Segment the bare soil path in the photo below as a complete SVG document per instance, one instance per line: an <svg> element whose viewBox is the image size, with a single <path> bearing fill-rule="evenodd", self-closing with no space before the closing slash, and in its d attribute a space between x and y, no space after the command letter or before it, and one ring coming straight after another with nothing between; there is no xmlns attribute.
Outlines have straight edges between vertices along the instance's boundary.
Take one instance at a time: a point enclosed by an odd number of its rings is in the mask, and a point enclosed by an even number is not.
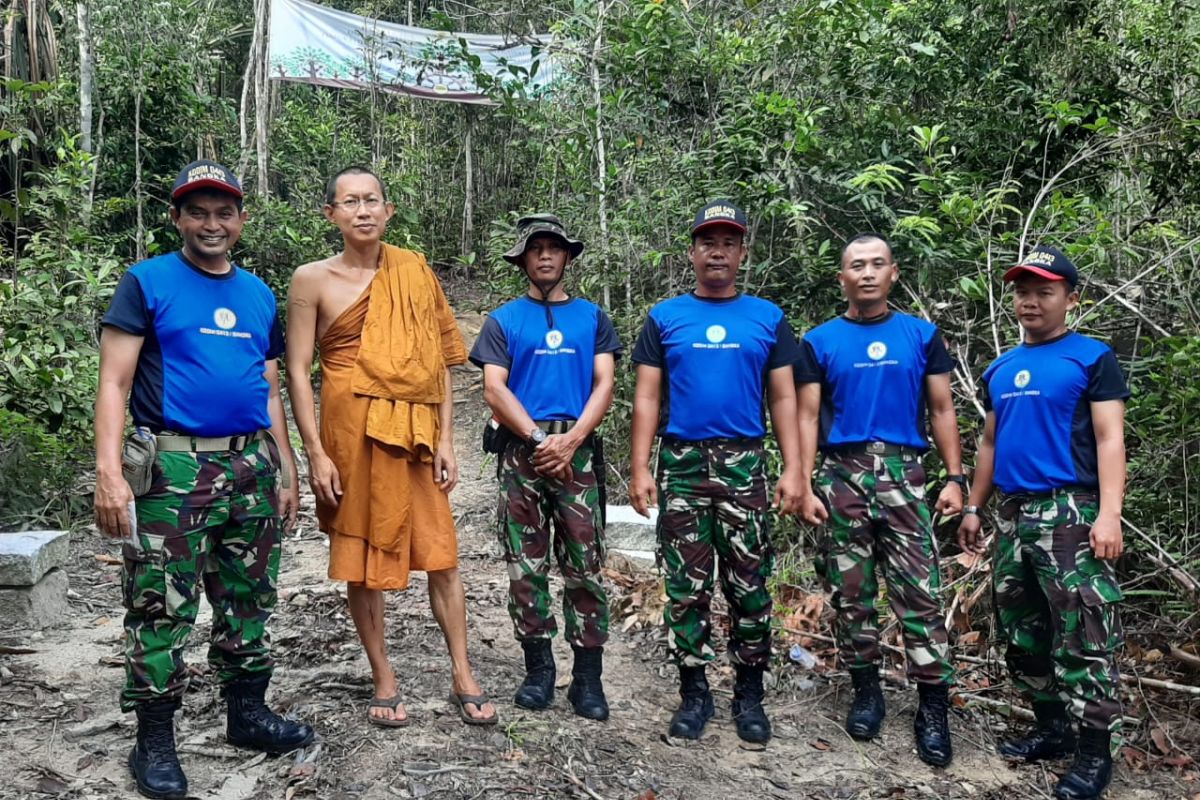
<svg viewBox="0 0 1200 800"><path fill-rule="evenodd" d="M286 541L274 640L279 666L270 694L274 705L316 725L320 744L293 756L267 758L225 745L223 706L204 660L208 623L203 616L187 650L195 676L177 727L193 797L209 800L441 798L819 798L833 800L876 798L1048 798L1059 765L1013 769L993 754L1003 721L975 711L954 711L956 759L946 771L926 767L915 756L911 731L916 691L888 690L889 714L882 737L868 745L851 741L840 728L848 700L847 682L809 675L790 664L776 665L768 701L777 736L765 747L746 746L736 737L729 715L731 680L728 668L716 670L718 713L702 741L686 745L663 737L678 695L658 629L648 624L614 632L605 660L605 680L613 716L604 724L573 717L562 687L551 710L534 714L515 707L510 700L524 672L506 611L506 583L493 532L494 472L477 448L483 412L478 373L463 370L456 375L457 445L463 482L452 497L460 533L461 567L467 590L473 659L480 681L499 706L501 721L495 728L465 727L447 702L449 670L441 635L430 615L423 575L415 575L411 590L389 596L388 641L413 724L402 730L369 727L364 714L371 691L368 668L345 609L344 588L325 579L327 548L312 515L312 499L306 490L301 525ZM0 630L6 649L0 656L0 798L136 798L124 761L133 738L132 719L115 710L122 677L118 549L89 530L73 536L72 618L62 627L31 638ZM1114 800L1193 800L1200 789L1184 771L1132 772L1122 768L1108 797ZM621 580L614 601L653 582L644 573ZM569 649L556 640L560 677L569 675ZM479 318L462 315L467 335L478 332Z"/></svg>

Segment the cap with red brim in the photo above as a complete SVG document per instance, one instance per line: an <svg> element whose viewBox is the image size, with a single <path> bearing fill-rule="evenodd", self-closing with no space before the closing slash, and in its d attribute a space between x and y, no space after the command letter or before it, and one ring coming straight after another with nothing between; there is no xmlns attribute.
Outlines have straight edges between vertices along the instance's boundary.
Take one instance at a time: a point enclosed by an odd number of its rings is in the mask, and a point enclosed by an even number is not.
<svg viewBox="0 0 1200 800"><path fill-rule="evenodd" d="M239 199L243 198L243 192L240 183L232 171L220 164L209 160L200 160L191 163L181 170L172 188L171 196L174 201L186 194L201 189L211 189L230 194Z"/></svg>
<svg viewBox="0 0 1200 800"><path fill-rule="evenodd" d="M1059 250L1050 246L1040 246L1033 249L1021 263L1010 268L1003 274L1003 281L1008 282L1016 280L1024 275L1031 275L1052 281L1066 281L1072 288L1078 284L1079 276L1075 265Z"/></svg>
<svg viewBox="0 0 1200 800"><path fill-rule="evenodd" d="M717 200L707 204L698 211L691 227L690 231L693 236L702 229L718 225L729 225L735 227L744 234L748 230L747 218L744 211L729 200Z"/></svg>

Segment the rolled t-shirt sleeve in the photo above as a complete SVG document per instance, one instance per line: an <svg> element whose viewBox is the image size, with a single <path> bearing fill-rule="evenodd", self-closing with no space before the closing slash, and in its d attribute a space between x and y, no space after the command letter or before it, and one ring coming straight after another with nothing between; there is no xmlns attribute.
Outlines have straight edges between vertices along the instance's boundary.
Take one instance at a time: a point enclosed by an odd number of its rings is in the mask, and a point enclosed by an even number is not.
<svg viewBox="0 0 1200 800"><path fill-rule="evenodd" d="M775 329L775 342L768 355L767 367L768 371L793 365L799 357L799 346L786 318L781 318Z"/></svg>
<svg viewBox="0 0 1200 800"><path fill-rule="evenodd" d="M609 316L602 310L598 310L594 350L596 354L608 353L613 355L615 359L619 359L623 351L622 345Z"/></svg>
<svg viewBox="0 0 1200 800"><path fill-rule="evenodd" d="M925 375L938 375L952 372L956 366L956 362L949 353L945 345L944 339L939 330L935 330L926 349L926 364Z"/></svg>
<svg viewBox="0 0 1200 800"><path fill-rule="evenodd" d="M632 354L632 360L634 364L641 364L661 368L665 367L665 361L661 339L661 334L658 324L652 316L648 316L640 333Z"/></svg>
<svg viewBox="0 0 1200 800"><path fill-rule="evenodd" d="M510 369L512 362L508 349L506 335L502 327L495 317L489 316L485 321L478 337L469 355L469 359L472 363L481 368L488 363Z"/></svg>
<svg viewBox="0 0 1200 800"><path fill-rule="evenodd" d="M138 279L131 271L127 271L119 281L109 308L102 319L102 325L115 327L130 334L144 337L150 332L152 324L152 315L148 308L143 290Z"/></svg>
<svg viewBox="0 0 1200 800"><path fill-rule="evenodd" d="M822 370L813 345L806 339L802 339L799 344L798 351L798 357L793 366L794 372L794 380L798 384L820 383L822 379Z"/></svg>
<svg viewBox="0 0 1200 800"><path fill-rule="evenodd" d="M1090 367L1087 394L1088 400L1092 402L1100 402L1112 400L1124 400L1129 398L1131 394L1120 366L1113 351L1109 349Z"/></svg>

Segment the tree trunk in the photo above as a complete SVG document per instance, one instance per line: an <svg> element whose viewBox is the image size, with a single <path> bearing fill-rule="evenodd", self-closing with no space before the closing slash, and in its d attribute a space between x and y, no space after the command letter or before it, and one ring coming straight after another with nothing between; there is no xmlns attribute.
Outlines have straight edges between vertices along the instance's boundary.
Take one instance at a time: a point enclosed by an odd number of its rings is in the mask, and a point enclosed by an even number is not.
<svg viewBox="0 0 1200 800"><path fill-rule="evenodd" d="M86 0L81 0L76 6L78 27L80 68L80 140L79 149L89 153L93 152L92 145L93 90L95 69L91 37L90 9Z"/></svg>
<svg viewBox="0 0 1200 800"><path fill-rule="evenodd" d="M239 159L237 167L237 175L244 181L249 165L252 146L250 139L250 99L257 86L259 62L258 51L263 33L260 28L261 5L267 0L254 0L254 23L251 43L244 74L239 106Z"/></svg>
<svg viewBox="0 0 1200 800"><path fill-rule="evenodd" d="M606 158L606 145L602 122L602 98L599 67L599 61L602 44L604 18L607 10L607 4L603 0L598 4L596 33L593 45L591 63L591 78L593 98L595 109L595 131L598 177L598 210L601 239L600 248L601 257L607 261L608 255L607 163ZM607 279L603 286L603 305L606 310L611 310L611 290ZM626 293L630 293L627 277Z"/></svg>
<svg viewBox="0 0 1200 800"><path fill-rule="evenodd" d="M253 54L256 60L255 101L257 165L256 184L256 192L259 197L266 198L269 190L268 171L268 141L270 104L268 75L266 66L267 54L266 40L269 20L269 1L260 0L256 17L255 26L260 31L257 50Z"/></svg>
<svg viewBox="0 0 1200 800"><path fill-rule="evenodd" d="M460 250L464 257L474 248L474 230L473 226L474 204L473 145L473 135L475 124L476 114L474 109L468 106L464 108L465 116L465 127L464 150L465 172L464 191L465 195L463 216L462 239Z"/></svg>

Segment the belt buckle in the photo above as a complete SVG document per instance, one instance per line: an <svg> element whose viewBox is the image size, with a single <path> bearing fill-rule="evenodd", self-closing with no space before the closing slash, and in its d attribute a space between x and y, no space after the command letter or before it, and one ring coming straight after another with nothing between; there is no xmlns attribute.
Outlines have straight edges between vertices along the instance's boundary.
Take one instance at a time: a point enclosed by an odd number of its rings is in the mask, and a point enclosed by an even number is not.
<svg viewBox="0 0 1200 800"><path fill-rule="evenodd" d="M865 449L866 453L873 455L884 455L886 451L886 443L879 441L867 442Z"/></svg>

